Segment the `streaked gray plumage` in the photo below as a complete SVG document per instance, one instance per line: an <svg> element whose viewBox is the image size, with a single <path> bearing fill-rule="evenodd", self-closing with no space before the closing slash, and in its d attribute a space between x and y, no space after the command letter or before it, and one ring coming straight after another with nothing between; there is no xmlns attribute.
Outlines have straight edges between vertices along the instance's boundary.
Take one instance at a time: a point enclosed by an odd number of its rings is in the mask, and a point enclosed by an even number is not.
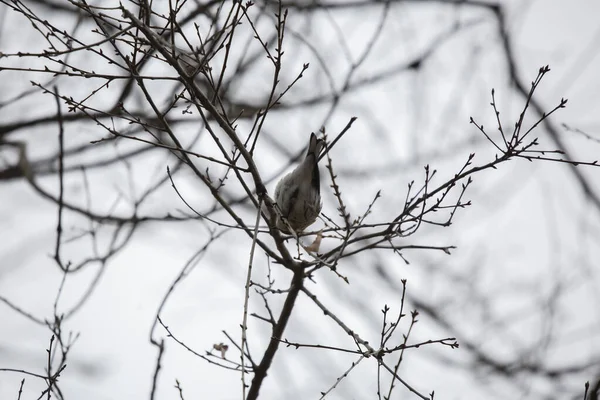
<svg viewBox="0 0 600 400"><path fill-rule="evenodd" d="M314 134L312 132L306 157L294 170L282 178L278 183L275 190L275 201L279 208L282 214L287 220L289 224L296 232L300 232L315 222L321 210L322 206L320 194L320 181L317 161L320 153L325 146L325 142ZM289 234L289 230L284 222L279 218L277 218L277 228Z"/></svg>

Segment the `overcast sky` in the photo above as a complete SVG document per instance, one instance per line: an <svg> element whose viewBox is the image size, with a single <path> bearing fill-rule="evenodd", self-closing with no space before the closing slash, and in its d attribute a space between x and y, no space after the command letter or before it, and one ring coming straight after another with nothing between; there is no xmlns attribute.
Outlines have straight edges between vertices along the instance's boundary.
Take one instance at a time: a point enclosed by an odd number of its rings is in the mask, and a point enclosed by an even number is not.
<svg viewBox="0 0 600 400"><path fill-rule="evenodd" d="M450 257L442 252L414 250L403 253L409 264L390 252L363 254L339 265L350 285L323 269L309 287L351 327L372 343L378 343L384 304L399 312L402 279L408 279L406 310L423 308L411 342L454 336L472 348L425 347L408 351L400 375L425 394L435 390L435 399L503 399L582 398L584 381L597 379L598 370L591 367L557 380L530 371L507 376L487 368L473 369L478 351L510 366L516 360L555 369L600 358L600 314L598 310L600 209L587 198L569 165L518 161L479 174L467 195L474 205L459 211L452 227L426 226L406 244L458 247ZM383 196L371 213L374 222L398 214L410 180L423 181L425 163L438 170L440 182L453 176L472 152L476 163L490 162L495 150L469 122L470 116L496 130L489 91L495 87L505 126L512 127L525 101L511 87L494 20L484 10L399 1L391 5L381 34L351 82L367 79L421 55L431 43L444 42L416 71L404 70L348 93L330 115L331 101L274 112L266 121L264 139L257 144L257 165L266 178L276 178L292 155L304 151L309 133L324 124L331 138L355 115L359 119L331 153L350 212L360 216L380 188ZM66 321L63 330L80 334L59 383L66 398L95 400L148 398L157 354L148 339L160 301L189 258L208 241L208 232L203 222L156 223L142 225L129 244L103 267L94 265L68 277L57 308L70 310L96 279L100 279L82 308ZM519 77L527 83L534 79L540 66L551 65L536 97L549 111L565 96L569 104L552 121L583 131L586 135L561 128L561 135L574 159L594 161L600 153L600 78L600 3L593 1L503 1ZM57 207L35 193L24 179L0 181L0 296L41 320L50 318L62 276L52 260L56 237ZM202 355L216 343L228 341L222 330L239 339L250 241L240 232L230 232L213 245L170 298L160 316L179 338ZM373 9L333 9L310 18L290 8L283 82L289 83L306 61L312 65L287 98L292 105L329 90L330 79L338 88L375 31L384 7ZM333 385L358 357L351 355L281 347L261 392L264 398L313 399ZM181 381L186 399L231 399L240 397L240 374L210 365L175 343L160 326L153 336L167 340L156 399L178 398L174 379ZM151 153L130 163L88 172L94 208L107 214L117 198L133 199L175 162L164 154ZM51 333L0 302L0 366L43 373ZM47 75L0 70L0 126L56 112L52 96L39 94L4 103L32 87L30 81L47 81ZM300 299L284 336L292 341L353 348L353 342L306 297ZM0 6L0 53L44 49L45 42L26 20L4 4ZM338 399L377 399L377 364L371 359L362 362L327 398ZM7 140L26 140L32 159L41 159L57 150L56 132L46 126L12 132ZM235 85L234 98L248 102L261 97L273 78L266 63ZM169 185L142 208L145 214L175 214L186 207ZM175 179L185 199L202 210L213 202L190 172L184 172ZM106 134L93 121L67 124L67 147L97 139ZM271 335L265 323L252 318L249 327L251 350L257 356ZM90 239L65 244L63 258L77 262L94 254ZM22 375L0 371L0 399L16 399ZM83 96L95 88L89 81L60 78L57 85L64 95ZM66 180L66 198L83 205L86 188L81 175L73 172ZM328 174L322 164L323 214L338 217ZM31 7L58 26L71 30L76 21L36 3ZM192 143L199 117L193 113L179 131L192 149L203 149L207 142ZM64 224L66 237L90 228L86 219L67 211ZM595 193L600 193L600 174L594 167L579 167ZM44 382L27 377L23 398L37 398ZM2 170L16 161L15 152L0 146ZM29 58L0 58L0 67L40 62ZM268 260L263 253L256 254L256 274L264 276ZM251 312L265 314L261 297L251 297ZM273 266L273 275L283 288L290 276ZM97 70L111 70L91 57L79 60ZM322 64L302 41L312 43L326 59ZM39 179L56 194L56 175ZM105 156L99 153L71 158L72 164ZM541 146L554 147L546 132L539 128ZM92 24L86 23L78 34L90 41ZM238 131L250 130L253 119L239 120ZM393 398L412 398L407 390L398 386ZM114 227L100 231L101 244L107 243ZM94 100L100 108L115 97L109 94ZM455 34L450 31L456 20L469 27ZM251 221L253 210L241 208L241 213ZM167 68L159 65L150 70L158 75ZM121 201L115 212L128 212ZM335 246L325 238L323 249ZM283 298L272 300L278 310ZM259 26L268 33L271 22ZM238 359L234 349L229 349L231 359ZM110 149L117 154L129 147ZM172 93L157 86L157 93ZM242 192L231 185L231 193Z"/></svg>

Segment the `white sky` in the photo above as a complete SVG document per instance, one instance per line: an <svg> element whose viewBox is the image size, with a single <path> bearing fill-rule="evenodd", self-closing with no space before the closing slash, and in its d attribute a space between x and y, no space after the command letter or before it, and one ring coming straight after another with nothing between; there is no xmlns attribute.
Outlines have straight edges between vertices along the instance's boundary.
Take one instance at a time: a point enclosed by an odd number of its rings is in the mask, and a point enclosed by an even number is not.
<svg viewBox="0 0 600 400"><path fill-rule="evenodd" d="M311 289L356 331L376 344L380 327L380 310L386 303L397 313L399 305L398 281L408 277L408 296L438 307L457 330L443 329L423 311L413 337L414 341L453 336L468 339L502 359L511 360L517 351L544 340L547 346L529 357L556 365L584 359L600 349L597 272L599 213L584 199L567 166L518 162L481 174L468 195L475 205L460 212L452 228L426 228L409 243L459 246L452 256L423 252L406 252L410 266L390 254L364 255L342 266L351 286L322 270ZM329 134L339 131L353 114L360 119L332 153L351 212L356 215L369 203L378 188L386 188L372 218L384 218L396 209L410 179L423 179L423 164L430 163L447 179L470 152L477 152L476 163L490 156L489 146L474 138L472 146L443 157L432 156L478 135L468 120L469 115L493 128L489 92L495 86L507 123L519 112L523 100L509 94L504 67L492 40L495 27L481 14L464 15L464 19L483 18L481 25L454 39L427 62L419 74L403 73L381 84L363 88L345 100L327 124ZM80 334L60 383L66 398L97 400L148 398L156 353L147 338L160 300L187 260L206 241L206 231L199 223L149 224L140 229L129 246L109 263L90 301L63 328ZM540 87L539 98L549 108L566 96L570 103L555 119L600 138L599 70L600 66L600 3L593 1L509 2L507 16L518 35L514 36L519 72L530 81L542 64L553 68ZM0 294L40 318L49 318L61 277L51 259L55 238L56 208L39 197L23 182L11 182L0 185L0 257ZM223 329L238 339L249 244L240 233L230 233L214 246L177 290L163 311L165 322L181 340L201 353L225 339ZM464 372L459 365L469 359L467 350L422 349L407 352L402 376L424 393L436 391L436 399L527 398L566 398L543 380L523 379L515 387L498 378ZM313 399L333 384L356 357L281 347L262 391L264 398ZM357 76L362 78L418 51L454 14L411 4L393 5L384 35ZM168 339L157 399L176 398L175 378L183 384L185 399L239 399L240 375L208 365ZM50 332L36 326L0 303L0 366L43 372ZM285 335L289 340L352 347L351 341L306 298L301 298ZM317 130L328 110L325 106L272 115L265 127L272 136L295 152L301 149L310 130ZM375 360L366 360L327 398L352 399L376 398ZM7 53L39 39L32 30L1 5L0 51ZM341 13L334 16L355 54L360 52L378 18ZM105 170L92 173L95 206L107 211L116 189L128 187L123 170ZM320 49L330 49L332 67L342 75L348 64L331 28L329 17L320 15L309 39L322 41ZM47 95L0 109L0 124L53 110L54 102ZM84 291L98 269L93 268L68 278L60 305L67 309ZM1 102L30 84L28 74L0 71ZM132 166L139 187L165 169L166 161L142 158ZM597 159L598 144L566 132L567 144L578 158ZM314 59L306 82L321 82L321 87L299 85L290 96L305 97L328 87ZM260 171L277 169L285 159L264 142L258 145ZM171 190L149 204L147 211L172 211L185 207ZM15 399L22 376L0 372L0 398ZM204 193L187 174L177 179L187 199L204 207ZM265 324L251 320L249 332L255 358L270 334ZM70 125L69 137L85 142L102 135L93 124ZM336 215L329 179L321 168L325 214ZM55 144L54 132L31 143L31 155L49 152ZM287 77L294 76L308 51L290 51ZM79 259L90 254L86 245L65 246L65 258ZM75 200L83 191L80 177L69 177L66 194ZM24 394L30 398L44 386L27 377ZM61 80L63 93L86 93L87 86L69 86ZM599 192L600 180L597 170L583 170ZM303 19L290 13L290 28L303 30ZM566 389L583 388L584 376L576 375ZM553 319L541 318L539 303L551 308ZM391 279L386 282L376 273L376 264L382 265ZM252 298L252 311L263 313L261 298ZM384 167L378 176L359 177L361 172ZM258 254L256 275L264 271L264 255ZM84 224L79 217L67 216L67 226ZM403 388L397 387L394 398L412 398ZM263 76L245 85L261 87ZM289 277L274 268L279 283ZM54 189L55 180L45 179L41 181ZM160 327L157 336L167 337Z"/></svg>

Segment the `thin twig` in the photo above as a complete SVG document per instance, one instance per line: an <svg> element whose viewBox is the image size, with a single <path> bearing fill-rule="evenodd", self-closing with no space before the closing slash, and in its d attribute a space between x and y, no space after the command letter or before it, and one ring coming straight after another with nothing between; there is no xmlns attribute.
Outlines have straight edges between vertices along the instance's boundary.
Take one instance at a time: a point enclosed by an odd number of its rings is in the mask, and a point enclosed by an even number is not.
<svg viewBox="0 0 600 400"><path fill-rule="evenodd" d="M256 244L256 239L258 235L258 229L261 216L262 198L259 199L259 205L256 214L254 237L251 246L247 271L247 274L244 291L244 299L243 316L241 328L242 330L240 356L241 362L242 398L246 399L246 379L245 381L244 349L247 343L247 323L249 302L252 272L253 261Z"/></svg>

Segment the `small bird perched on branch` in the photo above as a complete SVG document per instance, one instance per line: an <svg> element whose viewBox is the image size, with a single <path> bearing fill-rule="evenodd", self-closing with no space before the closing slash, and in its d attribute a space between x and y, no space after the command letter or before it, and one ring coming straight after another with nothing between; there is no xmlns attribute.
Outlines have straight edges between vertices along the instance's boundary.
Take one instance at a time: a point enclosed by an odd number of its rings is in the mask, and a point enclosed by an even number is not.
<svg viewBox="0 0 600 400"><path fill-rule="evenodd" d="M320 139L313 133L311 133L307 154L305 158L296 168L281 179L278 183L275 190L275 202L284 218L294 231L300 232L315 222L321 210L322 206L320 192L320 180L318 166L318 161L319 155L325 146L324 140ZM277 215L276 222L277 228L286 233L289 233L289 229L286 223Z"/></svg>

